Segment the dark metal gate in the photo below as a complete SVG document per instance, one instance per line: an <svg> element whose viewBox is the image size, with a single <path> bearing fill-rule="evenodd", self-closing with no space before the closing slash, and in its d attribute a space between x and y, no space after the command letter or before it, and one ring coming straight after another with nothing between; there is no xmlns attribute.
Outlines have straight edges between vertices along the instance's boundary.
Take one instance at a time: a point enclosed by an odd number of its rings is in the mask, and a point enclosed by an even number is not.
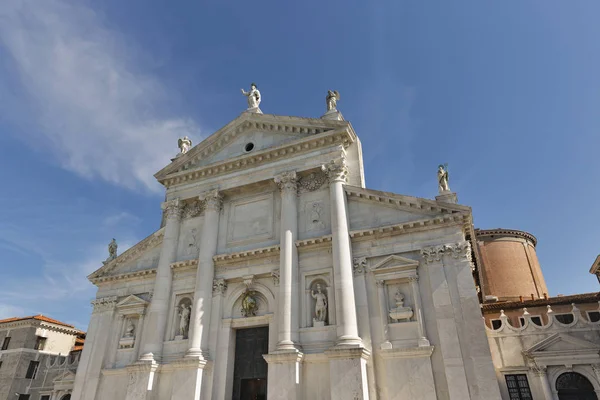
<svg viewBox="0 0 600 400"><path fill-rule="evenodd" d="M266 400L267 388L267 364L262 355L268 353L268 336L269 332L268 327L260 327L256 328L240 329L236 331L236 340L234 370L233 393L233 400Z"/></svg>

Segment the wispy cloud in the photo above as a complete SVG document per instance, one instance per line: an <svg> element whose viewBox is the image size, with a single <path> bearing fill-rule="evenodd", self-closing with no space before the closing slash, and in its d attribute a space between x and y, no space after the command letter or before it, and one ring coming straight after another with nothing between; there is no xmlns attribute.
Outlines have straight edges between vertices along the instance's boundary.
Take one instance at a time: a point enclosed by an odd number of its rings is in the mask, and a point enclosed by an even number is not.
<svg viewBox="0 0 600 400"><path fill-rule="evenodd" d="M156 77L141 70L142 58L147 56L127 40L105 26L99 15L79 2L68 2L57 0L5 0L0 3L0 59L3 53L13 62L1 72L0 97L14 97L13 79L20 83L18 101L28 109L18 119L26 115L32 116L37 133L27 139L27 143L49 149L63 167L87 178L99 177L109 182L130 188L159 189L152 175L166 164L175 152L177 137L186 135L198 138L200 134L198 126L191 118L178 116L168 110L171 95Z"/></svg>
<svg viewBox="0 0 600 400"><path fill-rule="evenodd" d="M137 224L142 221L140 218L127 212L122 211L116 214L108 216L102 221L102 226L109 228L115 227L122 224L126 224L133 225Z"/></svg>

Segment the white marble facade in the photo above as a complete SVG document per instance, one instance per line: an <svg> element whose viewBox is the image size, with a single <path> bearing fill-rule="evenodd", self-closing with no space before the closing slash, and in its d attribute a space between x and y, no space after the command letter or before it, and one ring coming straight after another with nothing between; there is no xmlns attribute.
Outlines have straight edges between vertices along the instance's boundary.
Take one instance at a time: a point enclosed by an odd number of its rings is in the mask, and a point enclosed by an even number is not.
<svg viewBox="0 0 600 400"><path fill-rule="evenodd" d="M176 158L155 176L166 187L163 227L88 277L99 288L73 392L73 400L154 399L232 399L236 330L252 327L268 326L268 384L268 399L473 399L490 400L501 399L473 279L469 237L473 237L470 208L455 204L365 189L361 144L351 125L340 118L311 119L246 112L202 142ZM181 329L181 308L190 306L189 329ZM316 296L318 286L326 298Z"/></svg>

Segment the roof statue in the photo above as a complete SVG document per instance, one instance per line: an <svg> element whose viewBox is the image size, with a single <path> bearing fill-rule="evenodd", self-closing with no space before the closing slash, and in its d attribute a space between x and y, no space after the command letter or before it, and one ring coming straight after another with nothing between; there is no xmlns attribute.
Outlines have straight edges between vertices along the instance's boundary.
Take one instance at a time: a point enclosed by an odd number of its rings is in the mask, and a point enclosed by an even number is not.
<svg viewBox="0 0 600 400"><path fill-rule="evenodd" d="M182 137L184 138L179 138L178 141L178 146L180 150L180 155L182 154L186 154L192 146L192 141L186 136Z"/></svg>
<svg viewBox="0 0 600 400"><path fill-rule="evenodd" d="M247 111L254 112L261 112L259 107L261 100L261 95L255 83L252 83L249 91L247 92L243 89L241 89L242 94L247 97L248 107Z"/></svg>
<svg viewBox="0 0 600 400"><path fill-rule="evenodd" d="M340 94L337 90L331 91L333 90L328 90L328 95L327 93L326 99L327 111L333 111L337 110L337 102L340 98Z"/></svg>
<svg viewBox="0 0 600 400"><path fill-rule="evenodd" d="M114 237L108 245L108 249L109 255L107 259L102 263L105 264L117 258L117 250L118 246L116 240L115 241Z"/></svg>
<svg viewBox="0 0 600 400"><path fill-rule="evenodd" d="M449 176L447 168L448 164L447 163L443 165L440 164L438 167L437 178L438 176L438 186L439 192L440 194L450 192L449 183L448 184L449 178Z"/></svg>

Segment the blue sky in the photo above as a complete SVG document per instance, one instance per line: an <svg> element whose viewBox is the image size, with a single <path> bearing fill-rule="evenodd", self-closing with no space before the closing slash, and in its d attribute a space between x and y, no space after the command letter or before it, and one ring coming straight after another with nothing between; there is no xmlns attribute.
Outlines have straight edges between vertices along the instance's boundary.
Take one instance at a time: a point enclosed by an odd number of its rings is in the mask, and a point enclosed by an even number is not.
<svg viewBox="0 0 600 400"><path fill-rule="evenodd" d="M86 329L96 289L84 278L102 264L110 238L117 237L121 252L158 228L163 192L152 176L177 153L176 138L187 133L196 143L237 116L247 104L238 89L257 81L264 99L260 106L265 113L317 117L323 113L326 89L338 89L342 96L338 106L362 139L368 188L430 198L436 196L436 166L443 161L449 163L452 189L458 193L460 203L472 206L477 228L503 227L529 231L539 238L538 253L551 295L598 291L598 282L587 271L600 251L598 224L600 220L600 183L595 162L600 144L600 26L597 22L600 6L598 1L443 2L375 1L234 2L226 1L116 1L7 0L0 2L0 208L0 317L42 313Z"/></svg>

